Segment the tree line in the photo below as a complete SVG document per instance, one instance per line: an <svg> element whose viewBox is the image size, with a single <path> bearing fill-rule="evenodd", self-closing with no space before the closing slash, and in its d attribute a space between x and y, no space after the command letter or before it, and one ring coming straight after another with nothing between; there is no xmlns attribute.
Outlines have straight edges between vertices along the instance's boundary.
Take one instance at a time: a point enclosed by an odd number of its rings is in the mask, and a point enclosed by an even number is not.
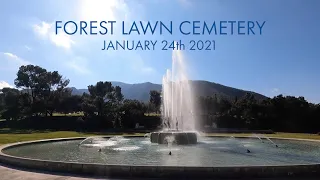
<svg viewBox="0 0 320 180"><path fill-rule="evenodd" d="M72 95L72 89L68 87L70 80L65 78L57 71L49 71L39 66L31 65L26 65L19 68L16 79L14 81L16 88L2 88L0 95L0 119L4 119L14 122L21 123L26 119L41 117L41 121L52 118L55 113L64 114L77 112L81 112L81 116L77 117L79 122L89 123L92 126L102 126L106 128L132 128L144 118L143 124L149 124L149 127L155 128L161 124L160 117L146 118L146 113L152 112L156 114L160 114L161 104L161 92L155 91L150 91L150 98L149 102L142 102L137 100L125 99L119 86L113 86L111 82L101 81L88 86L88 92L81 95ZM200 130L207 125L215 125L221 128L269 129L276 131L297 132L318 132L320 125L320 105L307 102L303 97L296 97L279 95L275 97L257 100L252 93L248 93L243 97L237 97L231 98L220 96L215 94L207 97L196 97L196 104L197 109L196 114Z"/></svg>
<svg viewBox="0 0 320 180"><path fill-rule="evenodd" d="M316 133L320 131L320 104L315 104L307 102L304 97L284 96L281 94L272 98L268 98L261 100L257 100L251 93L247 93L244 97L236 97L233 99L221 97L215 95L211 97L202 97L198 99L201 113L205 114L204 123L205 124L215 123L219 128L240 128L265 130L270 129L274 131L287 132L303 132Z"/></svg>
<svg viewBox="0 0 320 180"><path fill-rule="evenodd" d="M155 111L156 104L154 104L152 99L149 104L135 100L125 99L119 86L113 86L111 82L105 82L101 81L87 87L89 92L82 95L72 95L72 89L68 87L70 81L56 71L51 72L39 66L31 65L26 65L19 68L16 79L14 81L16 88L2 88L0 96L0 118L12 121L20 121L32 117L52 117L54 113L65 114L77 112L83 113L83 117L80 118L86 120L92 119L109 122L109 126L120 128L121 127L125 127L130 128L134 127L135 122L129 120L141 118L148 111Z"/></svg>

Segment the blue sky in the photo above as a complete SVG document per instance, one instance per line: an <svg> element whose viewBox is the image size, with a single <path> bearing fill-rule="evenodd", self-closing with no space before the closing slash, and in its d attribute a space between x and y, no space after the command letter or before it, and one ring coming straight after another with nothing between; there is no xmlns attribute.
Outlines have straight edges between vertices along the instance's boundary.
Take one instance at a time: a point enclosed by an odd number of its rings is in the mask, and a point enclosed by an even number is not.
<svg viewBox="0 0 320 180"><path fill-rule="evenodd" d="M41 66L49 70L56 70L71 80L70 85L79 88L85 88L89 85L101 80L131 83L149 82L160 83L162 76L168 68L171 68L171 51L132 51L128 52L120 51L101 51L102 40L122 40L126 39L141 40L149 39L154 40L201 39L216 40L216 51L183 51L184 55L189 66L191 79L206 80L242 89L254 91L271 97L279 94L299 96L304 96L308 101L320 103L320 73L319 69L320 65L320 20L320 1L316 0L268 0L263 1L249 0L236 1L232 0L142 0L138 1L94 0L45 0L30 0L26 1L18 0L3 0L0 6L0 20L2 24L0 30L0 87L13 86L17 71L19 66L25 64L33 64ZM191 36L185 37L177 33L173 35L153 35L124 37L120 35L110 36L80 36L54 35L54 23L57 20L67 21L92 20L140 21L153 21L157 20L179 22L186 20L192 21L197 20L210 22L225 20L266 21L262 36Z"/></svg>

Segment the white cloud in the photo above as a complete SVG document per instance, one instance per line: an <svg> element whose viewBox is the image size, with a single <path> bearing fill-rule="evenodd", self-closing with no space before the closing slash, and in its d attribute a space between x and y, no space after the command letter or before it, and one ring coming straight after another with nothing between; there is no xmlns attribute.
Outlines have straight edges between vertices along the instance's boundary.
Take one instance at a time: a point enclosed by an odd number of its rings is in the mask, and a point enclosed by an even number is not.
<svg viewBox="0 0 320 180"><path fill-rule="evenodd" d="M82 0L79 7L80 19L83 20L92 21L111 20L109 21L115 20L121 18L121 16L126 17L128 17L128 13L127 15L128 9L127 4L122 0L107 0L109 1L103 0L94 0L96 1L88 0Z"/></svg>
<svg viewBox="0 0 320 180"><path fill-rule="evenodd" d="M37 24L33 25L33 29L36 34L42 38L49 40L55 45L58 47L61 47L68 50L68 48L69 50L74 43L75 45L75 43L71 38L71 36L66 34L62 33L55 34L53 25L52 23L48 23L43 21L39 24Z"/></svg>
<svg viewBox="0 0 320 180"><path fill-rule="evenodd" d="M142 72L147 73L152 73L156 71L151 67L145 67L147 66L141 68Z"/></svg>
<svg viewBox="0 0 320 180"><path fill-rule="evenodd" d="M178 0L178 1L182 6L187 7L191 7L192 5L191 1L189 0Z"/></svg>
<svg viewBox="0 0 320 180"><path fill-rule="evenodd" d="M18 65L18 66L31 64L30 62L23 59L14 54L8 52L4 52L3 54L7 59L9 61L8 64L13 64Z"/></svg>
<svg viewBox="0 0 320 180"><path fill-rule="evenodd" d="M137 54L136 56L131 58L132 67L135 71L145 74L151 74L156 72L155 69L145 64L144 60L142 59L140 55Z"/></svg>
<svg viewBox="0 0 320 180"><path fill-rule="evenodd" d="M122 20L127 21L129 17L129 9L127 5L124 0L79 0L73 6L70 10L70 14L66 18L69 20L75 20L75 22L82 21L115 21ZM69 35L65 33L60 29L58 34L55 33L55 22L47 22L43 21L33 25L33 31L40 37L44 39L48 40L56 46L69 50L75 44L81 45L81 40L85 40L85 44L88 44L86 37L90 37L92 39L97 36L83 36L75 34L73 35ZM106 38L100 36L97 38ZM62 20L60 17L63 23L67 21ZM101 28L97 28L98 32ZM113 36L108 38L115 38ZM117 28L117 26L113 28Z"/></svg>
<svg viewBox="0 0 320 180"><path fill-rule="evenodd" d="M94 72L90 70L90 66L89 66L86 58L82 57L81 51L77 51L83 48L87 49L89 47L96 48L97 45L101 43L101 39L105 39L107 36L83 36L75 34L73 35L66 35L61 28L56 36L55 31L55 22L46 22L44 21L37 24L33 25L33 30L36 35L42 39L47 41L58 47L68 50L69 55L72 55L65 61L61 62L63 66L68 68L76 73L84 75L92 75ZM130 9L124 0L93 0L79 0L69 8L68 13L67 13L58 19L66 23L66 20L74 20L75 22L82 21L118 21L114 28L114 32L119 32L117 28L119 28L120 21L129 21L130 18L137 19L137 13L132 14L129 12L135 10ZM132 60L132 67L139 72L148 73L154 72L153 68L146 66L142 59L137 61ZM118 39L117 33L112 36L108 36L109 39ZM78 48L73 48L76 44ZM139 9L139 13L143 10ZM99 31L99 28L96 30Z"/></svg>
<svg viewBox="0 0 320 180"><path fill-rule="evenodd" d="M74 44L76 43L72 40L71 39L69 35L65 34L60 34L54 35L56 34L50 34L50 38L51 40L56 46L61 47L66 49L70 49L73 44Z"/></svg>
<svg viewBox="0 0 320 180"><path fill-rule="evenodd" d="M272 90L271 88L271 93L274 93L275 94L280 92L281 91L277 88L273 88Z"/></svg>
<svg viewBox="0 0 320 180"><path fill-rule="evenodd" d="M14 87L5 81L0 81L0 89L2 89L6 87L10 88L14 88Z"/></svg>
<svg viewBox="0 0 320 180"><path fill-rule="evenodd" d="M26 45L24 47L29 51L33 50L32 49L32 48Z"/></svg>
<svg viewBox="0 0 320 180"><path fill-rule="evenodd" d="M44 22L42 22L39 24L37 24L33 25L33 28L36 33L41 36L46 37L48 35L49 31L50 30L52 25L48 23L43 21Z"/></svg>
<svg viewBox="0 0 320 180"><path fill-rule="evenodd" d="M76 73L80 74L84 74L86 75L91 74L91 72L88 68L88 62L86 58L81 57L77 57L75 58L70 61L66 62L67 67L70 68L76 72Z"/></svg>
<svg viewBox="0 0 320 180"><path fill-rule="evenodd" d="M129 23L130 18L137 18L136 14L131 14L129 9L127 5L124 0L94 0L92 3L92 0L82 0L75 6L76 10L75 17L78 21L86 21L89 27L90 21L117 21L113 26L113 35L110 35L111 31L110 24L105 25L108 29L108 36L102 36L101 35L95 36L90 36L76 35L77 43L83 45L87 45L93 43L95 44L100 43L102 39L108 38L108 40L118 40L123 37L120 32L121 32L121 21L125 21L125 23ZM100 26L94 31L105 31ZM90 33L88 28L86 32Z"/></svg>

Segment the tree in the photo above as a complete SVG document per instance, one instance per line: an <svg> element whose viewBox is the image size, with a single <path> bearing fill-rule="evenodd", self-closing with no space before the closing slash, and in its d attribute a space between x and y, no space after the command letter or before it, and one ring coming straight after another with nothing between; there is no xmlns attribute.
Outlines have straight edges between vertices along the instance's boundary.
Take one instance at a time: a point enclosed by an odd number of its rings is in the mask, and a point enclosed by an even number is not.
<svg viewBox="0 0 320 180"><path fill-rule="evenodd" d="M150 98L149 102L155 106L157 114L160 110L161 100L161 97L160 92L153 90L151 90L150 93Z"/></svg>
<svg viewBox="0 0 320 180"><path fill-rule="evenodd" d="M82 104L83 100L81 96L77 95L71 95L70 93L70 95L62 97L60 100L59 108L58 109L59 111L64 113L64 114L76 112L82 111Z"/></svg>
<svg viewBox="0 0 320 180"><path fill-rule="evenodd" d="M2 94L2 88L0 91L0 119L2 115L2 114L5 109L5 98L4 100L5 96L3 92Z"/></svg>
<svg viewBox="0 0 320 180"><path fill-rule="evenodd" d="M95 84L97 85L92 85L88 86L89 95L83 95L84 100L83 107L87 115L93 115L95 112L100 118L104 118L109 119L113 121L116 127L120 127L121 125L120 120L121 122L121 112L120 110L121 104L123 100L123 97L120 86L113 87L111 82L104 82L100 81Z"/></svg>
<svg viewBox="0 0 320 180"><path fill-rule="evenodd" d="M43 113L46 115L49 113L52 117L52 113L56 108L57 103L56 103L65 91L66 86L69 84L69 80L62 77L57 71L49 72L45 69L39 66L31 65L27 65L20 67L17 73L17 77L14 82L17 88L24 88L24 92L25 92L31 95L31 107L32 113Z"/></svg>
<svg viewBox="0 0 320 180"><path fill-rule="evenodd" d="M22 110L24 107L22 106L23 104L20 94L19 90L11 88L4 88L1 90L2 94L1 94L3 101L4 105L3 106L3 110L2 114L3 118L7 119L8 120L16 120L20 117L22 116Z"/></svg>
<svg viewBox="0 0 320 180"><path fill-rule="evenodd" d="M114 121L115 127L122 127L122 113L121 108L124 97L121 91L121 87L117 86L114 88L113 97L114 97L113 100L112 104L113 114Z"/></svg>
<svg viewBox="0 0 320 180"><path fill-rule="evenodd" d="M99 81L101 82L97 82L96 85L92 85L88 86L88 90L90 94L91 99L94 104L98 116L102 116L105 115L105 112L104 112L106 104L111 100L113 96L112 97L113 88L111 82L105 82Z"/></svg>
<svg viewBox="0 0 320 180"><path fill-rule="evenodd" d="M122 121L123 127L128 128L134 128L137 120L142 118L147 109L145 104L137 100L124 100L123 104L121 108L121 111L124 112L122 117Z"/></svg>
<svg viewBox="0 0 320 180"><path fill-rule="evenodd" d="M21 66L18 71L17 73L17 77L14 82L17 88L25 88L25 89L28 93L30 90L33 101L35 99L37 95L41 94L41 88L47 88L45 83L45 79L47 72L46 70L38 66L31 65L27 65L25 66Z"/></svg>
<svg viewBox="0 0 320 180"><path fill-rule="evenodd" d="M83 110L84 114L84 116L88 118L89 117L91 117L95 115L96 109L94 101L94 98L90 95L86 93L83 93L82 97L80 98L82 99L81 108Z"/></svg>

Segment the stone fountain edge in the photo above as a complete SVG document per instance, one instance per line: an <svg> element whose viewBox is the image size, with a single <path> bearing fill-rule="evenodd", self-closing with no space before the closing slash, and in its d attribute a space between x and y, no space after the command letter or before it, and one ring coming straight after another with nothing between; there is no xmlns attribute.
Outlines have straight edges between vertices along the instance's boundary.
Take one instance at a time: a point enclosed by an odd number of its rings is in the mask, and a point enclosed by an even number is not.
<svg viewBox="0 0 320 180"><path fill-rule="evenodd" d="M153 177L157 178L170 177L194 177L198 178L205 177L205 178L212 177L272 177L286 176L288 177L299 176L315 176L320 175L320 163L310 164L275 165L261 166L232 166L210 167L173 166L163 166L141 165L123 165L88 163L69 162L57 161L52 161L19 157L17 156L13 156L3 153L5 149L19 146L27 144L73 140L85 139L87 137L74 137L70 138L59 138L20 142L0 146L0 163L1 163L24 168L38 170L53 172L65 173L89 175L113 177ZM306 141L320 142L320 140L308 139L284 138L274 138L271 139ZM234 137L237 138L256 138L254 137ZM126 137L144 137L142 136L123 136ZM230 137L228 136L209 136L212 137ZM95 136L98 137L114 137L112 136Z"/></svg>

